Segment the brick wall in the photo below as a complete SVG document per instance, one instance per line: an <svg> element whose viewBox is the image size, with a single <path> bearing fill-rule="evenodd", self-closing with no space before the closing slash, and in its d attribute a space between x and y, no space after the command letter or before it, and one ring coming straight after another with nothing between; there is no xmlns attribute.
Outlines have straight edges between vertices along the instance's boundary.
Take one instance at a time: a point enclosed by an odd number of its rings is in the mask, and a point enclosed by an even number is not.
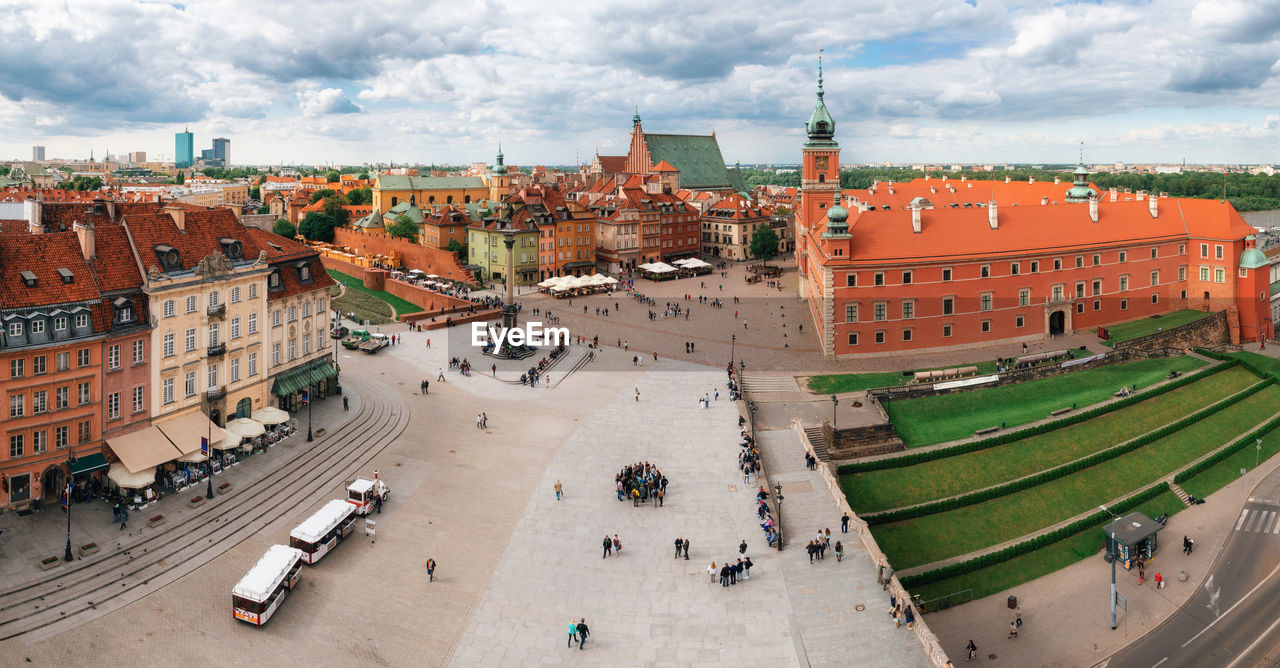
<svg viewBox="0 0 1280 668"><path fill-rule="evenodd" d="M389 278L389 273L384 270L362 267L331 257L322 255L320 259L325 268L344 273L359 279L365 287L381 290L421 307L424 311L416 313L398 315L399 321L412 321L437 318L443 323L444 317L454 314L469 312L475 305L467 300L443 294Z"/></svg>
<svg viewBox="0 0 1280 668"><path fill-rule="evenodd" d="M362 231L337 227L333 243L338 246L346 246L356 250L360 255L367 255L399 253L405 266L410 269L420 269L425 272L460 281L472 282L474 278L464 270L453 253L443 250L420 245L409 241L380 234L370 234Z"/></svg>
<svg viewBox="0 0 1280 668"><path fill-rule="evenodd" d="M1197 321L1116 344L1116 350L1128 349L1147 350L1169 347L1183 349L1198 347L1211 347L1229 342L1230 336L1226 311L1220 311L1212 315Z"/></svg>

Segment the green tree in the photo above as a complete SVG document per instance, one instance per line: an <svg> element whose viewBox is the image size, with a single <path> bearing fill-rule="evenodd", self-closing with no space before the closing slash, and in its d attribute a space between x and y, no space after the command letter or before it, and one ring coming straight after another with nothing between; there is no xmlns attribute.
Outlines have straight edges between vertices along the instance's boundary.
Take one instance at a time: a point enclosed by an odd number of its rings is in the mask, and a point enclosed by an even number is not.
<svg viewBox="0 0 1280 668"><path fill-rule="evenodd" d="M68 190L79 191L95 191L101 189L103 182L102 177L92 176L78 175L59 184L59 188Z"/></svg>
<svg viewBox="0 0 1280 668"><path fill-rule="evenodd" d="M179 171L176 176L176 183L180 185L185 184L185 172Z"/></svg>
<svg viewBox="0 0 1280 668"><path fill-rule="evenodd" d="M456 254L460 261L465 261L465 257L464 253L465 249L457 239L450 239L447 246L447 250Z"/></svg>
<svg viewBox="0 0 1280 668"><path fill-rule="evenodd" d="M325 197L323 201L323 207L324 213L330 217L338 227L344 227L348 222L348 212L345 208L346 202L342 195L335 193Z"/></svg>
<svg viewBox="0 0 1280 668"><path fill-rule="evenodd" d="M266 214L270 213L270 207L267 205L261 205L257 210L257 214Z"/></svg>
<svg viewBox="0 0 1280 668"><path fill-rule="evenodd" d="M0 166L0 177L7 176L10 174L11 168L7 166Z"/></svg>
<svg viewBox="0 0 1280 668"><path fill-rule="evenodd" d="M340 181L341 176L341 172L337 170L330 170L325 173L326 181L332 183Z"/></svg>
<svg viewBox="0 0 1280 668"><path fill-rule="evenodd" d="M365 181L369 180L370 176L371 175L367 172L363 172L359 174L358 179L364 181Z"/></svg>
<svg viewBox="0 0 1280 668"><path fill-rule="evenodd" d="M261 193L259 187L255 186L251 186L248 190L248 195L250 199L256 200L260 200Z"/></svg>
<svg viewBox="0 0 1280 668"><path fill-rule="evenodd" d="M779 240L777 235L769 225L763 224L757 226L752 236L749 247L750 254L755 258L760 260L767 265L768 261L777 256Z"/></svg>
<svg viewBox="0 0 1280 668"><path fill-rule="evenodd" d="M372 204L372 189L368 188L355 188L348 192L345 197L348 204L353 205L368 205Z"/></svg>
<svg viewBox="0 0 1280 668"><path fill-rule="evenodd" d="M312 212L308 214L299 227L299 231L307 239L314 241L332 242L334 237L334 228L337 224L332 217L325 213Z"/></svg>
<svg viewBox="0 0 1280 668"><path fill-rule="evenodd" d="M288 220L282 218L276 220L273 225L272 230L276 235L291 239L295 237L298 231L296 226Z"/></svg>
<svg viewBox="0 0 1280 668"><path fill-rule="evenodd" d="M312 192L311 198L312 204L321 200L334 194L338 191L326 188L318 190Z"/></svg>
<svg viewBox="0 0 1280 668"><path fill-rule="evenodd" d="M387 234L393 237L404 238L415 241L419 230L417 225L411 221L407 215L401 214L395 218L393 222L386 227Z"/></svg>

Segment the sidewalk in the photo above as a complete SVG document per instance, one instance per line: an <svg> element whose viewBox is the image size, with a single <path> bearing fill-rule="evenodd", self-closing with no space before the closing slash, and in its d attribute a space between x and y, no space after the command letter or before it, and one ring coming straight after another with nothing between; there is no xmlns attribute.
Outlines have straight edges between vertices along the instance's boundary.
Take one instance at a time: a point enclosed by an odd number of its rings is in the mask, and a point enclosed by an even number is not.
<svg viewBox="0 0 1280 668"><path fill-rule="evenodd" d="M840 510L818 471L807 470L804 461L804 448L794 430L756 431L770 480L783 486L783 521L788 544L777 560L785 578L786 592L794 612L791 623L798 636L798 652L809 665L926 666L930 664L915 634L904 626L898 629L886 613L890 599L877 582L877 570L856 533L840 533ZM810 563L805 547L819 530L832 530L832 542L824 560ZM843 542L846 558L837 563L834 553L835 541Z"/></svg>
<svg viewBox="0 0 1280 668"><path fill-rule="evenodd" d="M1101 556L1102 552L1032 582L927 616L927 622L953 657L962 657L968 640L974 639L982 659L994 654L1007 665L1094 666L1163 622L1196 592L1223 546L1251 489L1280 466L1280 457L1274 457L1242 478L1208 497L1205 504L1190 507L1170 517L1164 533L1163 547L1147 574L1162 573L1168 585L1162 590L1156 590L1152 579L1138 586L1136 572L1117 571L1118 592L1128 600L1128 611L1120 610L1118 630L1111 631L1109 605L1110 567ZM1009 596L1017 596L1024 623L1018 639L1007 639L1008 626L1013 617L1006 603ZM1189 557L1178 552L1179 536L1186 535L1196 540L1196 548ZM1179 571L1186 571L1188 579L1180 582Z"/></svg>
<svg viewBox="0 0 1280 668"><path fill-rule="evenodd" d="M47 572L40 569L39 561L51 556L63 557L67 536L67 517L57 502L46 502L38 513L24 517L12 512L0 513L0 591L36 580ZM190 509L187 502L193 497L206 495L206 483L202 482L181 492L169 494L144 509L131 512L126 529L122 531L112 520L110 505L101 498L71 505L71 537L73 553L77 560L83 560L78 549L81 545L96 543L103 549L99 554L115 550L117 546L131 543L146 532L153 531L147 524L147 518L160 514L175 520L185 511L197 512L202 508ZM242 458L239 464L214 475L214 487L229 481L234 487L242 487L262 478L288 459L302 455L306 450L307 412L301 411L291 416L298 422L299 430L262 453ZM348 393L350 411L342 411L342 397L335 395L315 403L312 418L313 433L322 429L331 431L345 423L360 410L360 398L353 393Z"/></svg>

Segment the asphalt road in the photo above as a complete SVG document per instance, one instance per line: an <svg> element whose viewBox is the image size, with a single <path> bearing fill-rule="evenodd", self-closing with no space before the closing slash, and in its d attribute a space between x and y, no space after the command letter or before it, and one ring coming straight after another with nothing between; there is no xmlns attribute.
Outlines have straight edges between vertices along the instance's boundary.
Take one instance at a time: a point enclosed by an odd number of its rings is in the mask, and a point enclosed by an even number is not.
<svg viewBox="0 0 1280 668"><path fill-rule="evenodd" d="M1280 666L1280 470L1262 481L1253 491L1236 521L1236 525L1200 590L1177 612L1153 631L1112 657L1108 666L1141 667L1214 666L1220 668L1241 668L1247 666ZM1166 536L1161 551L1181 549L1181 536Z"/></svg>

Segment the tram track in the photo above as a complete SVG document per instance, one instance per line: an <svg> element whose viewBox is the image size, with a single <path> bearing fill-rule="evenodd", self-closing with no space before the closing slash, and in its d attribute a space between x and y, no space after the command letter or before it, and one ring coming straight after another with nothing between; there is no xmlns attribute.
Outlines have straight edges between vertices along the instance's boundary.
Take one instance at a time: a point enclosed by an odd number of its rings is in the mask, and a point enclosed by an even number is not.
<svg viewBox="0 0 1280 668"><path fill-rule="evenodd" d="M325 489L366 465L406 429L409 421L408 405L394 391L361 381L348 382L361 393L362 405L356 417L259 479L167 528L145 534L143 538L76 568L0 592L0 642L28 634L52 636L123 607L184 576L287 515L299 512L321 495L318 490Z"/></svg>

